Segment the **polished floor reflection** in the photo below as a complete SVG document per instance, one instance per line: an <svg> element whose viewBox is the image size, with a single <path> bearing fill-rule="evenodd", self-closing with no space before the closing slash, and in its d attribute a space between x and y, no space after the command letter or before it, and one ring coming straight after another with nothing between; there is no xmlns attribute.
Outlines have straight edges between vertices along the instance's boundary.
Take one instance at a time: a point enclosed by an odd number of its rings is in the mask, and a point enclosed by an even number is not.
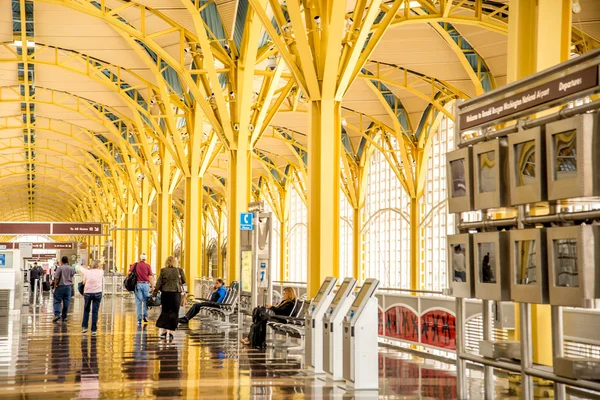
<svg viewBox="0 0 600 400"><path fill-rule="evenodd" d="M335 383L321 380L303 368L303 361L300 355L251 350L239 346L237 330L220 331L201 326L200 321L193 321L184 329L177 331L173 342L167 343L157 337L158 332L153 322L158 316L159 310L150 310L150 325L138 327L136 323L135 306L133 299L107 296L103 299L97 337L81 333L82 300L78 295L72 303L67 323L52 324L51 302L47 296L42 306L24 308L20 318L0 318L0 398L42 399L159 398L213 399L228 398L240 399L361 398L376 398L377 394L346 391ZM382 348L379 356L380 381L379 397L387 399L454 399L456 395L456 382L453 365L419 358L409 354ZM481 380L474 371L469 380L472 399L482 398ZM499 379L496 398L511 398L508 380Z"/></svg>

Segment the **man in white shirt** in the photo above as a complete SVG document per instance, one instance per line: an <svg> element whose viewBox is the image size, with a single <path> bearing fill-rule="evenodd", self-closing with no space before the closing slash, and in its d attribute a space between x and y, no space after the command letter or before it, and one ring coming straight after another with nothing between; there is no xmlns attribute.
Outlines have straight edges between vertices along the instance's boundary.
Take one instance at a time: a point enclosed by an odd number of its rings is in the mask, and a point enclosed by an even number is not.
<svg viewBox="0 0 600 400"><path fill-rule="evenodd" d="M454 282L466 282L466 275L465 256L464 251L460 244L455 246L452 259L452 265L454 273Z"/></svg>

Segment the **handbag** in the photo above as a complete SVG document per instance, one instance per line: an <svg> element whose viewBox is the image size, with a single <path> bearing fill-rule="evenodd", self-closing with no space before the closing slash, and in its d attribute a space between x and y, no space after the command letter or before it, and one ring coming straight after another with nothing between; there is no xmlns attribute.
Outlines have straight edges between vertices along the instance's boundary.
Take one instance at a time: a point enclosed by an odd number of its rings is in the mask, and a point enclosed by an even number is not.
<svg viewBox="0 0 600 400"><path fill-rule="evenodd" d="M148 298L146 302L148 308L157 307L161 306L161 300L160 296L155 297L157 298L152 298L151 296L149 297Z"/></svg>
<svg viewBox="0 0 600 400"><path fill-rule="evenodd" d="M135 263L133 269L125 279L124 282L124 286L127 291L131 292L135 291L137 283L137 272L136 274L137 263Z"/></svg>
<svg viewBox="0 0 600 400"><path fill-rule="evenodd" d="M83 282L79 282L78 285L78 290L81 295L84 295L84 291L85 285Z"/></svg>
<svg viewBox="0 0 600 400"><path fill-rule="evenodd" d="M183 272L181 268L178 268L179 278L180 282L179 285L180 293L186 293L187 291L183 282L182 272Z"/></svg>

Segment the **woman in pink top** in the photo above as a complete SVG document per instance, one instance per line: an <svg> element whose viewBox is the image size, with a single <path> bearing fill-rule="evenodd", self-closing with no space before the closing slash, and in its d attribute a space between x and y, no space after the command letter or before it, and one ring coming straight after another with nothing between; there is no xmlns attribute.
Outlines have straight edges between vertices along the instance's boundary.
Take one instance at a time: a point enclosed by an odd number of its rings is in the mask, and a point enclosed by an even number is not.
<svg viewBox="0 0 600 400"><path fill-rule="evenodd" d="M98 312L101 300L102 300L102 287L104 271L100 267L100 260L94 260L92 264L91 269L86 272L83 281L84 285L84 299L85 297L84 314L82 324L82 333L86 333L88 331L88 327L90 308L92 309L92 335L95 336L97 330Z"/></svg>

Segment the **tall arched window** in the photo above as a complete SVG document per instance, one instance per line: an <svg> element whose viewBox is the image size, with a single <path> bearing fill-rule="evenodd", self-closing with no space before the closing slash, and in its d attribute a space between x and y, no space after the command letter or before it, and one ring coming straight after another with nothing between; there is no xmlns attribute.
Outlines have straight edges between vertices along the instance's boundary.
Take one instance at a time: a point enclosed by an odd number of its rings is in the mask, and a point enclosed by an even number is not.
<svg viewBox="0 0 600 400"><path fill-rule="evenodd" d="M307 244L307 208L296 190L292 189L290 195L290 200L289 230L287 233L287 240L289 244L289 280L293 282L307 282L307 261L308 257Z"/></svg>
<svg viewBox="0 0 600 400"><path fill-rule="evenodd" d="M365 219L363 229L365 244L365 278L378 278L381 282L381 287L410 288L410 225L409 221L410 207L410 200L386 159L379 151L374 151L370 163L364 211Z"/></svg>
<svg viewBox="0 0 600 400"><path fill-rule="evenodd" d="M446 153L454 148L454 124L450 119L443 117L438 130L430 140L433 140L427 166L427 176L424 194L420 201L421 213L421 222L420 227L422 256L421 265L421 275L422 289L439 291L447 286L447 262L446 235L454 233L454 216L448 213L446 185Z"/></svg>
<svg viewBox="0 0 600 400"><path fill-rule="evenodd" d="M270 239L272 248L271 257L271 264L269 267L272 272L272 279L275 281L281 281L280 272L280 222L273 212L272 217L272 221L273 235ZM269 203L265 201L265 212L272 212L272 209Z"/></svg>
<svg viewBox="0 0 600 400"><path fill-rule="evenodd" d="M340 279L353 276L353 226L354 210L342 190L340 193L340 233L339 276Z"/></svg>

